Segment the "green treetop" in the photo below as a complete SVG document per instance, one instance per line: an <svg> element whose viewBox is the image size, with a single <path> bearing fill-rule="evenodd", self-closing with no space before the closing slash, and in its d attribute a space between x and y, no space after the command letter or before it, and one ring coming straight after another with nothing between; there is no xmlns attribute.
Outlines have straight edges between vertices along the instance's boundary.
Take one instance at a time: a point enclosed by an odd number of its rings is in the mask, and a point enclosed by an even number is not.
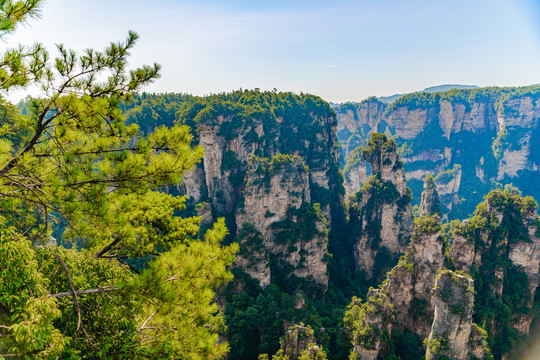
<svg viewBox="0 0 540 360"><path fill-rule="evenodd" d="M86 50L82 55L58 45L58 55L53 60L41 45L5 51L0 60L0 103L4 115L0 120L0 262L4 265L0 272L0 357L41 358L220 358L226 354L227 343L217 344L217 335L222 327L213 299L215 289L232 278L225 268L234 260L235 246L223 247L219 244L227 232L221 220L206 233L204 242L197 240L200 218L181 218L175 215L183 209L185 199L157 192L160 187L179 183L184 173L192 168L203 156L203 148L190 146L192 136L188 126L159 127L144 137L137 125L126 123L118 105L131 94L159 77L160 65L146 66L131 70L127 67L129 53L139 36L131 31L125 42L113 43L102 51ZM2 35L9 33L22 21L36 15L41 1L0 1L0 23ZM29 98L27 114L23 115L1 96L12 88L35 85L42 90L39 98ZM55 246L53 235L72 250Z"/></svg>

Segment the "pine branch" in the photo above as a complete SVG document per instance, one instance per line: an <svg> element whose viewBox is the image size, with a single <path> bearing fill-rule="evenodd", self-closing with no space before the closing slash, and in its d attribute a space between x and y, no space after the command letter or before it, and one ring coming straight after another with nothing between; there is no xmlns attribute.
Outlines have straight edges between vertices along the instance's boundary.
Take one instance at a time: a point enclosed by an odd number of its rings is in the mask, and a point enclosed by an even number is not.
<svg viewBox="0 0 540 360"><path fill-rule="evenodd" d="M117 286L104 286L106 287L92 289L73 291L67 292L63 292L49 295L49 297L61 298L69 296L76 296L89 294L100 293L104 293L116 291L119 289Z"/></svg>
<svg viewBox="0 0 540 360"><path fill-rule="evenodd" d="M94 257L99 258L106 254L109 251L119 242L120 242L120 238L118 237L117 237L108 245L98 252L94 254Z"/></svg>
<svg viewBox="0 0 540 360"><path fill-rule="evenodd" d="M100 350L93 342L89 336L82 322L81 311L77 296L77 291L75 291L69 270L65 263L59 255L52 251L52 253L61 265L67 277L69 286L71 290L70 294L73 296L73 301L78 314L78 318L77 333L81 328L90 344L95 350L100 351Z"/></svg>
<svg viewBox="0 0 540 360"><path fill-rule="evenodd" d="M60 256L53 251L52 253L58 261L62 267L67 277L68 283L71 290L71 294L73 295L73 301L78 314L78 319L77 332L80 328L82 323L80 306L77 298L77 294L74 288L70 273L65 263Z"/></svg>
<svg viewBox="0 0 540 360"><path fill-rule="evenodd" d="M139 336L143 329L144 330L146 325L156 314L158 310L157 308L144 322L139 329L137 333Z"/></svg>

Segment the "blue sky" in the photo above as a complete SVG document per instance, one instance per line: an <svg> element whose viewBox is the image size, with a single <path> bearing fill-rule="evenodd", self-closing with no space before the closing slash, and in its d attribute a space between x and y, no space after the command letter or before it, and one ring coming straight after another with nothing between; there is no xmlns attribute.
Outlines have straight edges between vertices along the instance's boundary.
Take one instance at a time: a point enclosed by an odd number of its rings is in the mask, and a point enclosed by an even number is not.
<svg viewBox="0 0 540 360"><path fill-rule="evenodd" d="M540 0L356 0L271 1L253 0L144 1L136 0L48 0L43 8L42 17L31 21L5 40L3 46L8 47L21 43L44 42L51 50L56 42L78 50L90 47L101 48L110 42L124 39L128 30L135 30L141 37L132 54L132 65L157 62L163 66L162 78L144 90L152 92L181 92L201 95L243 88L273 89L316 94L329 101L358 101L372 95L380 96L417 90L444 83L472 84L482 86L518 86L540 83Z"/></svg>

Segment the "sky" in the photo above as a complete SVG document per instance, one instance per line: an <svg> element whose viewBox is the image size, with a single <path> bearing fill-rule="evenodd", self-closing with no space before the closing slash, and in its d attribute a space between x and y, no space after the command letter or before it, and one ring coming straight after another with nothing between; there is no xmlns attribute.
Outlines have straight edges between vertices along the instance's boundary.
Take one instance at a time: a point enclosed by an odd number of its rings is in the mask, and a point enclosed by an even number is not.
<svg viewBox="0 0 540 360"><path fill-rule="evenodd" d="M163 68L160 79L143 90L150 92L178 92L199 95L236 90L240 88L311 93L333 102L359 101L371 96L383 96L420 90L430 86L444 84L460 84L484 86L520 86L540 83L540 0L263 0L153 0L47 0L43 6L40 18L31 20L2 42L4 49L20 44L43 43L54 54L56 44L60 43L79 51L88 48L102 49L110 42L126 39L128 30L135 30L141 37L132 52L130 63L134 66L158 62Z"/></svg>

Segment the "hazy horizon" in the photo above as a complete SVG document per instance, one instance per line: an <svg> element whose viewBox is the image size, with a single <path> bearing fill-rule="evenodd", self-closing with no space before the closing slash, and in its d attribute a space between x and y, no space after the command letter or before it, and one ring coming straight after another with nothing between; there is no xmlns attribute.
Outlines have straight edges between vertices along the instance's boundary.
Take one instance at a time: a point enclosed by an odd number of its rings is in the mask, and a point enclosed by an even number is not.
<svg viewBox="0 0 540 360"><path fill-rule="evenodd" d="M5 47L42 41L54 56L54 43L64 43L67 47L81 50L90 47L101 49L110 42L124 40L129 29L139 33L140 40L132 52L131 62L133 66L157 62L163 65L162 78L143 90L150 92L178 92L199 95L231 91L239 88L301 92L315 94L330 102L360 101L370 96L387 96L421 90L434 85L455 84L486 86L522 86L540 83L540 5L532 0L429 1L419 0L405 2L394 0L378 1L277 1L270 3L246 1L158 1L149 6L147 2L118 0L112 3L97 0L90 3L79 0L49 0L43 8L41 18L31 20L3 42Z"/></svg>

